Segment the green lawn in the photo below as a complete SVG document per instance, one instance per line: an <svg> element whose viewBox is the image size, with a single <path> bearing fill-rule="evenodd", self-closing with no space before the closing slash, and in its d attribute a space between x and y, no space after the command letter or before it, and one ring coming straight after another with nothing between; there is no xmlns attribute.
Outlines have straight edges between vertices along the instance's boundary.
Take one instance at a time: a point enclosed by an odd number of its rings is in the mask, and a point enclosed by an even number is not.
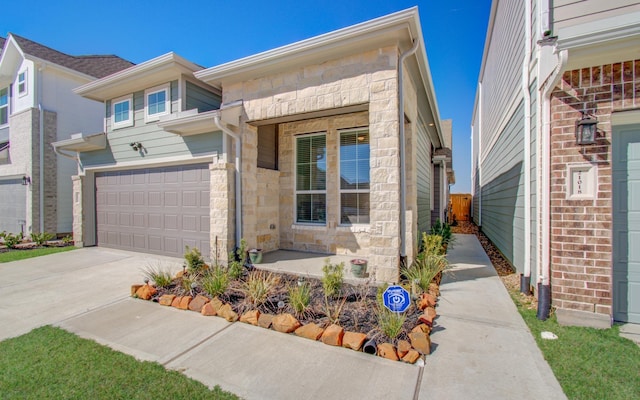
<svg viewBox="0 0 640 400"><path fill-rule="evenodd" d="M510 293L523 318L527 324L565 393L569 399L638 399L640 395L640 346L619 336L619 327L615 326L609 329L603 330L588 328L560 326L553 315L545 322L536 319L536 310L529 307L525 299L518 293ZM543 331L550 331L558 336L558 340L543 340L539 334Z"/></svg>
<svg viewBox="0 0 640 400"><path fill-rule="evenodd" d="M150 362L141 362L130 356L115 351L89 340L83 339L61 329L49 326L45 326L34 330L25 335L0 342L0 398L5 399L187 399L239 399L235 395L223 391L218 387L210 391L206 386L175 371L169 371L159 364Z"/></svg>
<svg viewBox="0 0 640 400"><path fill-rule="evenodd" d="M67 246L63 247L47 247L25 250L10 250L6 252L0 253L0 263L4 263L14 261L30 258L42 256L55 253L64 252L76 249L76 247L72 246Z"/></svg>

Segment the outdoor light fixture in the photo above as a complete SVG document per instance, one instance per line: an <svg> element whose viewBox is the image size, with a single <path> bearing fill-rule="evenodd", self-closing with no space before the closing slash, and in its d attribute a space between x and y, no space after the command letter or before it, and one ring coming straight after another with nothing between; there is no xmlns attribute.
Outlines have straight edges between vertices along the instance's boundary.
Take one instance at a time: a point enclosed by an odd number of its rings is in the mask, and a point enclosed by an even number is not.
<svg viewBox="0 0 640 400"><path fill-rule="evenodd" d="M25 175L25 176L22 177L22 185L26 186L30 184L31 182L31 181L30 177L29 177Z"/></svg>
<svg viewBox="0 0 640 400"><path fill-rule="evenodd" d="M130 145L134 151L138 151L142 150L143 147L141 143L139 142L131 142Z"/></svg>
<svg viewBox="0 0 640 400"><path fill-rule="evenodd" d="M587 115L582 111L582 118L576 122L576 131L575 129L576 143L578 145L587 145L595 143L596 138L597 126L597 119Z"/></svg>

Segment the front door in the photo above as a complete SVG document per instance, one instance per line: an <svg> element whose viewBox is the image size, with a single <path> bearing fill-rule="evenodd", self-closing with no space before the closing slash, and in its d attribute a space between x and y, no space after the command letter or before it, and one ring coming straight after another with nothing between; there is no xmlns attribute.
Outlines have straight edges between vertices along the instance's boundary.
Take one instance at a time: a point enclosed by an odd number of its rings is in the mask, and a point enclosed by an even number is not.
<svg viewBox="0 0 640 400"><path fill-rule="evenodd" d="M613 294L613 312L615 320L634 323L640 323L640 124L614 127L613 140Z"/></svg>

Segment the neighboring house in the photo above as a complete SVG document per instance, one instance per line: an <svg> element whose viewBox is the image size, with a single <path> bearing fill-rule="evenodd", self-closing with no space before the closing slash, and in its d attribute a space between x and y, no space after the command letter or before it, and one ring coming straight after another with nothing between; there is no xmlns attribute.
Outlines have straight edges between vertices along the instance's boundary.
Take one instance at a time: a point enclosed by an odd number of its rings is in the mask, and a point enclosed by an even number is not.
<svg viewBox="0 0 640 400"><path fill-rule="evenodd" d="M440 121L417 12L415 8L204 70L171 53L77 88L75 93L104 102L107 118L104 148L83 152L87 139L55 144L61 150L78 151L83 172L75 179L74 237L85 245L101 245L181 256L185 245L196 245L213 258L224 260L241 238L265 251L284 249L318 253L366 256L377 281L397 281L401 257L414 258L421 231L429 230L433 211L443 217L447 202L448 178L453 176L450 154L442 151L446 143ZM158 110L158 92L166 101L159 119L150 110ZM90 220L97 209L98 221Z"/></svg>
<svg viewBox="0 0 640 400"><path fill-rule="evenodd" d="M43 232L69 234L72 230L71 176L77 173L75 162L56 157L50 145L54 141L68 137L70 132L101 129L102 104L74 95L72 89L80 85L133 65L127 61L113 55L71 56L10 33L7 39L1 39L0 72L0 231L28 234L32 232Z"/></svg>
<svg viewBox="0 0 640 400"><path fill-rule="evenodd" d="M561 323L608 327L613 320L640 323L640 254L637 250L640 236L640 81L640 2L624 0L602 1L493 1L477 93L473 122L472 179L474 183L473 219L523 276L521 290L527 292L532 285L539 299L538 318L547 318L550 300ZM578 142L576 132L597 122L597 133L592 140Z"/></svg>

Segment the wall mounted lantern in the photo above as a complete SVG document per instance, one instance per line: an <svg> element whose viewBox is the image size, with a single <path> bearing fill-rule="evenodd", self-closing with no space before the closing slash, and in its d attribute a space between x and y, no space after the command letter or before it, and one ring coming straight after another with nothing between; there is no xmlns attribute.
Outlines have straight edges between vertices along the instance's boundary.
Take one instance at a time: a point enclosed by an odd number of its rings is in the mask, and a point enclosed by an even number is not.
<svg viewBox="0 0 640 400"><path fill-rule="evenodd" d="M29 185L31 182L31 181L30 177L25 175L25 176L22 177L22 185L25 186Z"/></svg>
<svg viewBox="0 0 640 400"><path fill-rule="evenodd" d="M131 142L130 145L134 151L138 151L142 150L143 147L141 143L139 142Z"/></svg>
<svg viewBox="0 0 640 400"><path fill-rule="evenodd" d="M597 119L587 115L583 111L581 120L576 121L576 131L575 129L576 143L578 145L585 145L594 144L596 140L597 124L598 123Z"/></svg>

